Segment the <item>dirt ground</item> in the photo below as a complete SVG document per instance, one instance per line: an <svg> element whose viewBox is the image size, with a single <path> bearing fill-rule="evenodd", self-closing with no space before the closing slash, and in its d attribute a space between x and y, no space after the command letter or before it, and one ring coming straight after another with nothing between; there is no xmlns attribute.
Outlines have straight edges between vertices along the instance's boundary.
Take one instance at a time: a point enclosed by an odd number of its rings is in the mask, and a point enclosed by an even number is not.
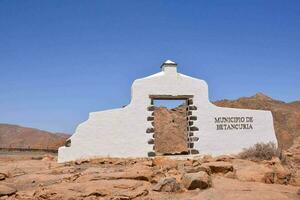
<svg viewBox="0 0 300 200"><path fill-rule="evenodd" d="M46 155L42 153L2 153L0 155L0 199L106 199L116 200L127 199L143 199L147 200L162 199L172 200L187 199L227 200L238 199L289 200L300 200L299 187L299 182L288 167L282 165L278 158L268 161L255 162L227 156L221 156L213 158L209 156L201 156L192 159L185 157L178 159L167 157L160 157L140 159L121 159L103 158L95 160L84 160L70 163L58 164L55 155Z"/></svg>

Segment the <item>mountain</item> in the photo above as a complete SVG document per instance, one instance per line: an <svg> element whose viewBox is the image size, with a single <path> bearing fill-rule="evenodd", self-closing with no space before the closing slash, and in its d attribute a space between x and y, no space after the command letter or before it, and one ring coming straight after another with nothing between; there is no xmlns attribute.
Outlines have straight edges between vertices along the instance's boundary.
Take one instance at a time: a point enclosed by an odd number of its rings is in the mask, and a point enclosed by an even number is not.
<svg viewBox="0 0 300 200"><path fill-rule="evenodd" d="M63 133L53 133L37 129L18 126L19 125L1 124L0 125L0 148L7 148L30 149L42 149L57 150L58 148L59 147L64 145L66 139L71 136Z"/></svg>
<svg viewBox="0 0 300 200"><path fill-rule="evenodd" d="M287 149L292 146L293 142L300 134L300 101L296 101L288 103L281 101L273 99L262 93L257 93L256 95L249 97L243 97L236 100L227 100L227 99L214 102L213 103L218 106L223 107L240 108L249 109L266 110L270 110L272 113L274 122L274 126L279 145L280 148Z"/></svg>

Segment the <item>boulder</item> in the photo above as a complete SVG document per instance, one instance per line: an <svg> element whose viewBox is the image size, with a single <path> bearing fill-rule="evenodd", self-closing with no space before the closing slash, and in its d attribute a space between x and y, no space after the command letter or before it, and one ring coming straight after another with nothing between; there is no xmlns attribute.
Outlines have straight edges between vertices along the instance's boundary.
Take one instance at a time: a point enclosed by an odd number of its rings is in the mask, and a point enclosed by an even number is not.
<svg viewBox="0 0 300 200"><path fill-rule="evenodd" d="M204 155L202 159L203 164L204 163L213 162L214 160L212 156L210 155Z"/></svg>
<svg viewBox="0 0 300 200"><path fill-rule="evenodd" d="M237 159L233 161L234 168L236 169L236 178L242 181L249 181L260 182L270 184L276 183L277 184L290 184L292 179L292 174L290 170L283 166L280 162L275 159L268 161L256 162L245 160L243 160Z"/></svg>
<svg viewBox="0 0 300 200"><path fill-rule="evenodd" d="M201 171L197 173L187 173L182 176L182 183L186 189L191 190L193 190L197 188L201 189L205 189L211 187L212 183L211 182L211 178L206 172L202 171Z"/></svg>
<svg viewBox="0 0 300 200"><path fill-rule="evenodd" d="M220 161L218 162L210 162L202 164L201 166L206 167L208 167L211 171L213 173L224 173L224 174L228 172L232 172L233 170L234 169L232 164L228 162Z"/></svg>
<svg viewBox="0 0 300 200"><path fill-rule="evenodd" d="M128 167L123 170L119 171L111 172L109 173L91 174L89 181L102 180L110 180L127 179L138 180L147 181L151 182L154 175L152 168L142 165L138 164L137 165L133 165L133 167Z"/></svg>
<svg viewBox="0 0 300 200"><path fill-rule="evenodd" d="M177 168L178 162L176 160L164 157L158 157L160 156L156 157L155 157L152 162L153 166L158 166L156 167L164 168L168 169Z"/></svg>
<svg viewBox="0 0 300 200"><path fill-rule="evenodd" d="M163 192L175 192L180 191L181 188L179 183L175 180L177 179L173 177L167 177L162 179L155 185L153 189L154 191Z"/></svg>
<svg viewBox="0 0 300 200"><path fill-rule="evenodd" d="M52 155L49 154L45 155L42 159L42 161L54 161L55 159L56 158Z"/></svg>
<svg viewBox="0 0 300 200"><path fill-rule="evenodd" d="M211 171L209 167L207 166L195 166L197 167L190 166L186 166L184 169L185 172L188 173L196 173L202 171L203 171L209 174L210 176L211 172Z"/></svg>
<svg viewBox="0 0 300 200"><path fill-rule="evenodd" d="M285 184L285 185L289 184L292 175L290 171L282 166L281 164L276 164L278 165L274 166L274 170L275 178L274 182L278 184Z"/></svg>
<svg viewBox="0 0 300 200"><path fill-rule="evenodd" d="M8 177L7 174L3 173L0 172L0 181L3 180L4 180Z"/></svg>
<svg viewBox="0 0 300 200"><path fill-rule="evenodd" d="M222 156L218 156L213 159L216 161L221 161L228 162L232 160L233 158L234 160L234 157L229 155L220 155Z"/></svg>
<svg viewBox="0 0 300 200"><path fill-rule="evenodd" d="M3 196L9 196L14 194L18 191L16 189L5 185L0 185L0 197Z"/></svg>

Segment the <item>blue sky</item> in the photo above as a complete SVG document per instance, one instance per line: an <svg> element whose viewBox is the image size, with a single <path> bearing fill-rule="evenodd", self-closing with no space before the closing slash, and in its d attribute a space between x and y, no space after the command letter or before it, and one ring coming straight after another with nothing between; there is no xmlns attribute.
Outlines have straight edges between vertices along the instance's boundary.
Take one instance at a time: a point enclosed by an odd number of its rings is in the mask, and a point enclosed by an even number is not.
<svg viewBox="0 0 300 200"><path fill-rule="evenodd" d="M77 124L87 119L89 112L119 107L128 103L130 99L130 88L133 80L158 72L161 63L168 58L179 63L178 70L182 73L206 80L209 86L210 97L212 101L226 98L233 99L243 96L250 96L262 91L273 98L288 101L300 100L300 1L294 0L285 1L267 0L203 1L165 0L91 1L65 1L59 0L31 1L0 0L0 122L18 124L53 131L73 133Z"/></svg>

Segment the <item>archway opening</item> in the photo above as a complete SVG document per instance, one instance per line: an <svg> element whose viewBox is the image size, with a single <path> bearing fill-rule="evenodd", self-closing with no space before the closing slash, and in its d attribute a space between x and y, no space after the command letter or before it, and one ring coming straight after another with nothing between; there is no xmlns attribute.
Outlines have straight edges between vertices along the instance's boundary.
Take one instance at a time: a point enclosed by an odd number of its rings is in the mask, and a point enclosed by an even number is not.
<svg viewBox="0 0 300 200"><path fill-rule="evenodd" d="M189 150L188 145L188 133L187 129L188 125L187 116L187 100L169 99L168 100L154 99L153 102L154 109L153 114L154 118L153 122L154 130L154 150L156 155L169 155L188 154Z"/></svg>
<svg viewBox="0 0 300 200"><path fill-rule="evenodd" d="M149 95L150 100L150 104L147 109L149 111L149 116L147 117L147 121L151 121L151 126L147 128L146 133L152 134L152 138L148 140L148 144L153 145L153 151L148 152L148 156L163 155L174 155L197 154L200 152L194 148L194 143L200 139L193 133L199 130L194 123L197 119L197 117L194 112L198 108L193 105L193 95Z"/></svg>

